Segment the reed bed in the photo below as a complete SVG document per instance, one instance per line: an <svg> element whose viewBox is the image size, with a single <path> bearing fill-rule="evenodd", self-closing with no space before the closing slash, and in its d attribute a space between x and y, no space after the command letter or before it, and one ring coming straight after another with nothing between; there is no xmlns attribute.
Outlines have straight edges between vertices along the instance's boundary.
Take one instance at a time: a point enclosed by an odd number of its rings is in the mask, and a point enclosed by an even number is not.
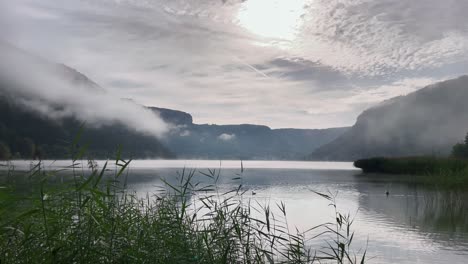
<svg viewBox="0 0 468 264"><path fill-rule="evenodd" d="M354 234L351 228L353 220L350 215L338 213L333 195L316 193L329 201L336 217L335 221L317 226L304 232L289 229L286 205L282 203L271 205L262 205L254 200L246 198L242 182L242 170L232 179L240 183L237 187L228 191L221 191L217 186L221 170L210 170L203 172L184 170L180 173L176 183L165 181L160 194L141 197L126 187L131 161L122 160L118 154L115 162L108 162L100 168L91 160L85 163L79 161L83 154L78 153L66 171L73 178L63 181L56 181L64 171L44 171L39 163L28 173L28 190L18 191L16 182L10 178L17 177L9 170L4 184L0 187L0 263L364 263L366 258L365 249L353 253L352 244ZM310 247L310 240L324 239L326 246ZM209 183L193 182L196 174L206 178Z"/></svg>

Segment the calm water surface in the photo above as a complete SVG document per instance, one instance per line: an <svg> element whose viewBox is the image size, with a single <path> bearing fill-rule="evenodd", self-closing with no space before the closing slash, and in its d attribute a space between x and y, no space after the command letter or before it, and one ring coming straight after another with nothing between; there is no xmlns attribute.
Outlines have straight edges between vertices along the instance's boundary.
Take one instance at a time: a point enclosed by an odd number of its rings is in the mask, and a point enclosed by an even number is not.
<svg viewBox="0 0 468 264"><path fill-rule="evenodd" d="M246 192L246 199L254 199L261 203L274 206L276 202L283 201L286 205L289 225L304 230L322 223L333 221L334 213L328 202L312 191L337 193L338 210L355 216L353 228L356 234L353 243L356 251L367 246L368 256L368 263L468 263L468 209L466 205L468 194L456 195L438 192L408 183L397 183L391 176L373 175L363 175L349 163L327 162L250 161L243 161L243 174L240 161L212 161L192 160L188 161L144 160L132 162L128 179L129 187L141 194L155 193L162 184L161 177L173 182L184 168L205 172L209 169L221 169L219 187L228 190L236 187L240 182L231 180L238 174L242 175L242 183ZM69 165L69 162L61 161L54 162L45 161L45 169L56 169ZM14 162L17 170L27 169L31 162Z"/></svg>

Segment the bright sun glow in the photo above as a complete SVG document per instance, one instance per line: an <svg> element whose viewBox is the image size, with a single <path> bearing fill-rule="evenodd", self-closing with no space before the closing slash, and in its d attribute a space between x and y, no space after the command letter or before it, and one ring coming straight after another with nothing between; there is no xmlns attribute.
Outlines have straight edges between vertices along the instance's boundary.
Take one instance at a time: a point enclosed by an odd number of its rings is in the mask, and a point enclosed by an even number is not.
<svg viewBox="0 0 468 264"><path fill-rule="evenodd" d="M248 0L242 4L237 17L241 25L252 33L267 38L276 38L286 40L293 40L296 36L301 23L301 17L304 13L304 6L307 0Z"/></svg>

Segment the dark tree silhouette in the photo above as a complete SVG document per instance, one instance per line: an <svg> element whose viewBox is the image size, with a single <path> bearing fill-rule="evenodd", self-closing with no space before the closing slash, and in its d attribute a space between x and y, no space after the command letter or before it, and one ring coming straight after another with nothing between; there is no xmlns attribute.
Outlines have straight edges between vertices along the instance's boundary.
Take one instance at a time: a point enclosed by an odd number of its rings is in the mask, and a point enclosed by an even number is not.
<svg viewBox="0 0 468 264"><path fill-rule="evenodd" d="M468 133L465 138L465 139L464 143L459 143L454 146L452 152L452 156L458 158L468 158Z"/></svg>
<svg viewBox="0 0 468 264"><path fill-rule="evenodd" d="M7 160L11 158L11 153L9 147L6 143L2 142L0 142L0 160Z"/></svg>

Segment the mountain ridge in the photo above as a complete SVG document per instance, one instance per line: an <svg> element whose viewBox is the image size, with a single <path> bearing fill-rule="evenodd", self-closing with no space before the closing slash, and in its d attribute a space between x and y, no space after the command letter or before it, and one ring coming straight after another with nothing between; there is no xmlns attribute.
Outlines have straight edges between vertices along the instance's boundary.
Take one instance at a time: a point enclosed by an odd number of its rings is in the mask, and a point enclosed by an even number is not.
<svg viewBox="0 0 468 264"><path fill-rule="evenodd" d="M464 75L457 78L433 84L405 96L395 97L365 111L358 117L355 126L333 141L320 147L308 157L313 160L353 160L378 156L388 156L392 157L401 156L430 155L441 156L448 155L453 145L462 140L468 129L468 80L468 76Z"/></svg>
<svg viewBox="0 0 468 264"><path fill-rule="evenodd" d="M177 156L183 158L233 159L303 159L315 148L334 139L347 128L337 128L321 130L309 129L272 129L268 126L251 124L229 125L203 124L194 124L192 115L182 111L156 107L146 107L136 104L130 99L121 99L126 104L133 102L136 107L149 109L167 123L171 129L164 137L158 139L138 132L133 128L114 121L85 126L84 139L90 142L90 153L96 158L107 158L113 155L118 144L124 145L122 150L134 158L173 158ZM79 120L77 114L59 101L48 101L44 98L36 98L42 92L47 93L47 88L38 89L42 83L34 83L34 93L30 93L26 86L31 84L21 77L26 74L13 72L6 62L22 61L17 65L26 64L24 71L35 69L42 70L33 74L40 76L39 80L47 79L40 74L51 74L47 77L60 79L59 85L63 84L81 88L85 91L91 91L88 96L105 93L104 89L79 71L66 65L52 62L8 44L0 43L1 56L5 61L0 65L4 71L0 73L0 90L4 91L0 99L2 110L0 114L0 141L3 145L2 149L8 149L13 158L60 158L69 157L66 142L70 142L79 130L83 122ZM24 80L18 81L11 73Z"/></svg>
<svg viewBox="0 0 468 264"><path fill-rule="evenodd" d="M253 124L229 124L225 125L209 124L198 124L194 123L191 114L181 111L164 108L148 107L151 109L158 112L163 120L175 126L162 140L179 158L196 159L202 158L207 159L265 159L269 160L276 159L299 160L304 160L310 151L334 139L348 129L347 127L332 128L326 129L299 129L289 128L273 129L265 125Z"/></svg>
<svg viewBox="0 0 468 264"><path fill-rule="evenodd" d="M0 70L0 153L0 159L14 158L19 159L52 159L71 158L72 141L79 134L81 135L80 146L89 145L87 152L92 158L113 158L119 145L124 148L123 157L144 158L171 158L175 156L153 136L140 133L127 126L113 122L103 122L90 125L78 118L76 113L66 108L66 104L58 101L34 96L49 92L47 84L60 84L88 91L93 95L106 93L104 89L79 71L63 64L55 63L18 48L10 44L0 41ZM40 75L33 80L39 80L44 82L31 83L28 79L28 74ZM50 78L60 79L60 82L46 82ZM9 64L18 65L24 65L24 68L14 68ZM63 87L56 87L56 91L63 90ZM36 68L39 72L27 72ZM34 91L29 93L29 89Z"/></svg>

